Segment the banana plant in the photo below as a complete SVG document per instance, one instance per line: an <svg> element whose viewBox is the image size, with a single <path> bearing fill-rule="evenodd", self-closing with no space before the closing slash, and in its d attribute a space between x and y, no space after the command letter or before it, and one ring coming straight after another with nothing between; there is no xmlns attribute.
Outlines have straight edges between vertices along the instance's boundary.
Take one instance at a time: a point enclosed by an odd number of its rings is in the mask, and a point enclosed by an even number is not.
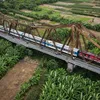
<svg viewBox="0 0 100 100"><path fill-rule="evenodd" d="M49 73L47 82L46 83L44 86L43 90L40 96L40 99L38 100L100 100L100 90L99 85L100 87L100 81L95 82L90 80L90 79L82 77L83 76L75 74L73 75L67 75L65 70L63 69L55 69L57 70L53 70Z"/></svg>

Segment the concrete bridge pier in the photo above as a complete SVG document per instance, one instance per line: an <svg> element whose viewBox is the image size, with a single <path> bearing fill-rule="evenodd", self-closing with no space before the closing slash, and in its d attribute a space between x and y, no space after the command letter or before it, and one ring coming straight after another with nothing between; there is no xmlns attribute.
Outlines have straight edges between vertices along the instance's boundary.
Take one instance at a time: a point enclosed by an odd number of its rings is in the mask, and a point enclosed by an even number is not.
<svg viewBox="0 0 100 100"><path fill-rule="evenodd" d="M67 71L72 72L73 72L73 70L75 67L75 65L69 62L68 61L67 67Z"/></svg>

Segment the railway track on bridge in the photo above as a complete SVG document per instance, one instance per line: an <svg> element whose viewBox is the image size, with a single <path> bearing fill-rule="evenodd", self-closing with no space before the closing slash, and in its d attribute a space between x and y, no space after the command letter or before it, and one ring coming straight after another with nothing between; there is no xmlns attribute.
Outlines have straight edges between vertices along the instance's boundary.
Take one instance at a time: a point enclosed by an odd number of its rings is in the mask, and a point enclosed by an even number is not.
<svg viewBox="0 0 100 100"><path fill-rule="evenodd" d="M23 45L26 47L37 50L41 52L52 56L65 61L67 62L67 68L69 71L73 71L74 67L78 66L89 70L94 72L100 74L100 59L99 57L95 55L92 55L86 51L88 51L87 43L86 41L90 42L96 47L99 49L100 49L100 43L99 43L93 40L95 39L99 40L99 39L94 33L83 26L84 25L79 24L71 23L73 24L68 24L60 25L62 24L56 25L50 25L43 23L36 23L38 24L31 23L28 25L21 23L18 20L9 18L4 15L1 14L0 19L0 37L1 37L10 41L14 43ZM66 36L63 38L63 43L59 36L57 34L57 29L61 29L63 28L69 28L71 32ZM90 63L85 60L86 59L93 62L93 61L96 63ZM41 35L41 31L43 32L42 37ZM86 53L83 52L83 48L86 52ZM61 54L57 54L58 51ZM72 59L74 55L75 59ZM43 48L40 47L43 46ZM97 63L99 64L94 64ZM84 44L84 48L83 46ZM87 56L88 54L88 58ZM29 35L31 36L28 36Z"/></svg>
<svg viewBox="0 0 100 100"><path fill-rule="evenodd" d="M85 69L89 70L96 73L100 74L100 65L92 64L90 62L90 64L85 61L81 59L77 58L73 60L70 55L66 54L61 53L63 54L59 55L57 55L55 51L55 50L47 48L48 47L43 47L42 50L40 45L33 44L35 43L28 42L22 39L15 38L7 34L5 34L2 32L0 32L0 37L1 37L8 40L8 41L18 44L22 45L29 48L37 50L41 52L52 56L62 60L66 61L67 63L72 65L70 69L70 66L68 66L71 71L74 67L74 66L78 66Z"/></svg>

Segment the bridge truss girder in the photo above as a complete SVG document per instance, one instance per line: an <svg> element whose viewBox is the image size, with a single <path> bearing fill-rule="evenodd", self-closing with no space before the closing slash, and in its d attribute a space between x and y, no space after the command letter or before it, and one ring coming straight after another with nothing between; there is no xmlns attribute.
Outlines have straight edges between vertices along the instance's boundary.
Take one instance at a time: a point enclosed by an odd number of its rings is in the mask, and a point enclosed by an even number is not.
<svg viewBox="0 0 100 100"><path fill-rule="evenodd" d="M40 46L42 42L42 41L48 39L49 37L51 41L52 39L55 49L57 50L55 51L59 51L57 49L57 47L55 43L59 38L60 37L56 37L56 40L53 39L53 35L56 34L57 33L57 29L62 28L70 28L71 30L71 32L68 37L66 37L60 52L62 53L62 51L65 45L69 45L71 50L71 53L73 53L73 48L79 48L82 52L82 45L84 44L85 51L88 51L87 44L86 40L87 42L87 40L91 42L93 44L98 48L100 49L100 44L96 43L92 38L96 38L92 32L91 32L82 25L80 24L68 24L60 25L62 24L57 25L53 25L45 24L44 23L40 24L40 23L37 25L33 23L31 23L28 25L21 23L17 20L11 19L7 17L4 16L6 15L2 15L1 17L0 15L0 25L3 25L5 31L6 31L8 27L9 30L8 35L11 31L11 29L15 29L18 34L18 30L19 32L21 28L22 29L23 26L24 35L26 33L32 34L33 38L35 37L33 36L38 36L42 38L40 42ZM43 31L42 37L41 34L41 28ZM83 43L80 42L84 41L83 42ZM54 34L52 34L53 32Z"/></svg>

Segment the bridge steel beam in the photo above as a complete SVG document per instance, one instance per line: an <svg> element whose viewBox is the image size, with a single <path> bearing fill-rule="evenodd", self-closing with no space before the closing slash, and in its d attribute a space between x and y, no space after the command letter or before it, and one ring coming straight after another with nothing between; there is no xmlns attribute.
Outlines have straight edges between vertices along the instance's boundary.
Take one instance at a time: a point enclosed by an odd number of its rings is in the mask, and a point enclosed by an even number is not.
<svg viewBox="0 0 100 100"><path fill-rule="evenodd" d="M100 65L90 64L83 60L78 58L74 59L71 58L71 56L63 53L61 55L57 55L55 52L55 50L45 47L44 46L42 50L40 46L41 45L39 45L35 43L34 44L30 42L27 44L27 42L22 39L14 38L8 35L9 34L5 34L2 32L0 32L0 37L1 37L8 40L12 42L20 45L24 45L26 47L37 50L41 52L52 56L65 61L68 63L69 63L68 66L69 68L73 68L73 66L79 66L83 68L87 69L96 73L100 74Z"/></svg>

